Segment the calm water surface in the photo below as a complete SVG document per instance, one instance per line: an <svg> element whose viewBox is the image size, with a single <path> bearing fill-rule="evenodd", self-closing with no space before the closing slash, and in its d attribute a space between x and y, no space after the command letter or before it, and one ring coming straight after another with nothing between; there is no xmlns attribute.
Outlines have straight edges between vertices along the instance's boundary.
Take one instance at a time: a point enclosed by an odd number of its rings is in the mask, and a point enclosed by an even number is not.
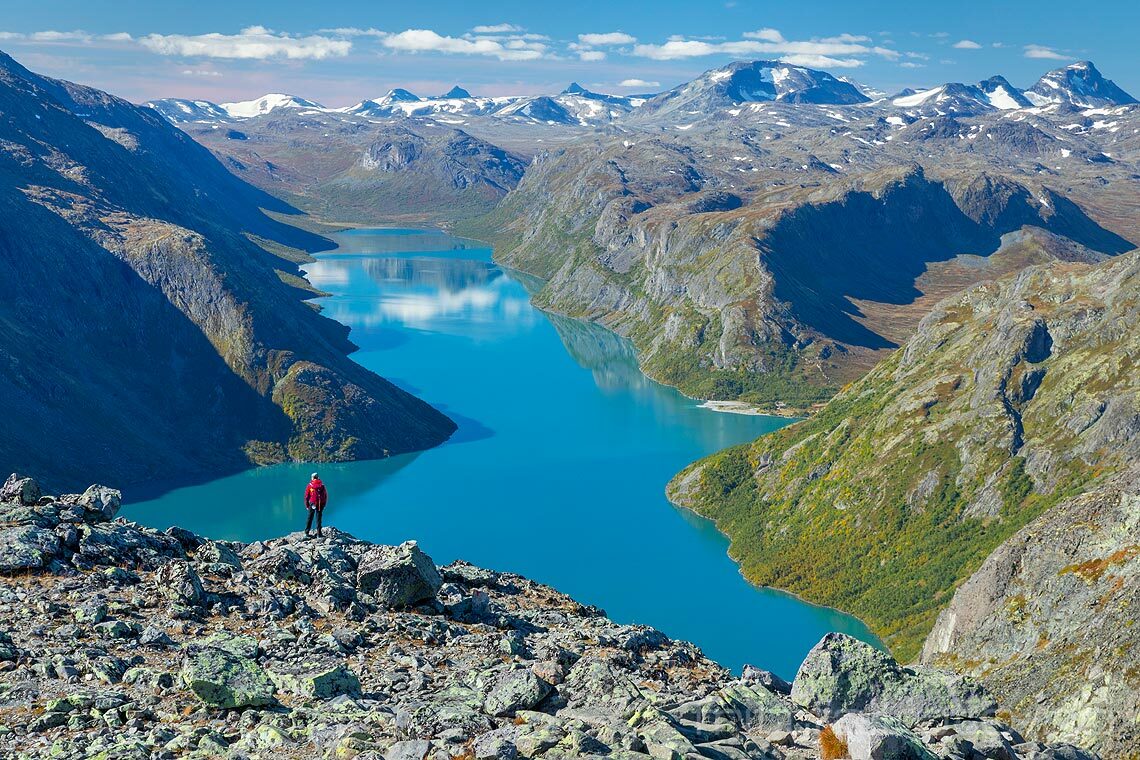
<svg viewBox="0 0 1140 760"><path fill-rule="evenodd" d="M672 506L663 495L669 478L693 459L781 427L783 419L712 412L640 373L629 343L594 325L546 314L530 305L524 277L491 263L489 248L439 233L407 230L358 230L337 235L341 248L305 268L312 284L334 296L320 300L326 315L351 327L358 362L437 406L461 426L451 442L430 451L378 461L318 466L330 492L326 521L370 541L394 543L413 538L440 564L461 558L486 567L521 573L600 607L619 622L651 624L673 637L695 641L708 655L735 669L749 662L791 678L806 651L827 631L840 630L873 642L868 630L854 618L747 584L726 554L727 542L708 521ZM147 488L127 494L127 517L158 527L177 524L216 538L250 541L304 528L303 490L313 465L284 465L254 470L147 499Z"/></svg>

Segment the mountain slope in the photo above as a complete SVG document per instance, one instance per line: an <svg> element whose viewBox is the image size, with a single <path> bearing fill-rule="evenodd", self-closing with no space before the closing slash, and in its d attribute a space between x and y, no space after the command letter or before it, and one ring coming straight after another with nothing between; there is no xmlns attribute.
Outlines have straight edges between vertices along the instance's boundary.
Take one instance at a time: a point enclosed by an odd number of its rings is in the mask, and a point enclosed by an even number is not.
<svg viewBox="0 0 1140 760"><path fill-rule="evenodd" d="M406 223L424 223L442 218L452 220L486 213L516 184L526 168L522 158L454 127L402 119L380 123L349 115L283 110L239 123L232 131L184 124L186 131L209 149L239 177L328 220L361 223L402 220Z"/></svg>
<svg viewBox="0 0 1140 760"><path fill-rule="evenodd" d="M802 141L762 142L746 131L587 140L535 160L519 184L490 215L463 231L495 241L498 260L548 280L536 300L546 308L595 320L633 339L649 374L701 398L741 398L763 404L785 403L801 408L828 397L837 387L863 373L908 335L928 308L941 298L976 281L1054 257L1087 259L1131 249L1134 244L1101 227L1073 202L1031 177L988 174L976 164L964 162L937 177L902 157L935 155L929 145L912 154L906 140L896 140L872 159L883 165L842 171L807 152L818 133L805 132ZM829 151L848 151L832 139ZM960 139L949 150L962 151Z"/></svg>
<svg viewBox="0 0 1140 760"><path fill-rule="evenodd" d="M1137 100L1117 86L1113 81L1106 79L1090 61L1082 61L1047 73L1031 88L1025 92L1025 96L1036 105L1051 103L1067 103L1078 107L1095 108L1110 106L1136 104Z"/></svg>
<svg viewBox="0 0 1140 760"><path fill-rule="evenodd" d="M1070 741L1097 751L1105 757L1135 758L1140 747L1140 670L1140 630L1137 626L1135 605L1140 596L1140 462L1095 488L1054 507L1003 543L955 594L928 637L923 650L923 662L943 664L978 676L1003 703L1029 736L1047 741Z"/></svg>
<svg viewBox="0 0 1140 760"><path fill-rule="evenodd" d="M1059 501L1087 489L1090 482L1140 459L1140 333L1133 328L1140 317L1140 251L1097 265L1054 263L975 287L936 306L903 348L835 397L820 413L805 421L697 463L673 480L671 498L713 519L732 540L732 552L751 581L782 588L862 616L901 658L912 658L954 590L1007 537Z"/></svg>
<svg viewBox="0 0 1140 760"><path fill-rule="evenodd" d="M113 472L124 482L192 477L288 457L319 460L375 457L432 446L448 437L454 425L429 406L358 366L344 355L353 348L341 326L320 317L300 299L310 294L283 282L296 272L295 265L254 244L257 240L276 251L324 246L325 241L269 219L260 208L295 214L288 206L233 177L200 146L152 112L92 89L37 76L0 53L0 111L4 112L0 148L0 284L7 296L0 304L0 384L7 423L0 438L0 461L69 488L91 479L93 472ZM61 459L59 450L77 452Z"/></svg>

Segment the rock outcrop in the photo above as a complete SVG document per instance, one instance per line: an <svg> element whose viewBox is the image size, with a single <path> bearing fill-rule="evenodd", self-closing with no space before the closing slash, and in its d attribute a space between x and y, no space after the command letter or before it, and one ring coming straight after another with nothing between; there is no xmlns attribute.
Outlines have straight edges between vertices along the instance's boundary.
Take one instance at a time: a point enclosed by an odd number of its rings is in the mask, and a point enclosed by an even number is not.
<svg viewBox="0 0 1140 760"><path fill-rule="evenodd" d="M1140 624L1140 466L1134 466L1086 493L1065 500L1006 540L956 592L948 607L941 613L923 648L922 660L971 673L1000 699L1028 735L1050 741L1069 741L1093 748L1107 757L1135 757L1140 744Z"/></svg>
<svg viewBox="0 0 1140 760"><path fill-rule="evenodd" d="M374 546L329 527L322 539L298 535L247 544L214 541L174 527L163 532L115 519L117 492L94 486L82 495L28 498L39 486L13 475L0 506L0 544L5 562L0 594L0 756L15 758L325 757L406 760L612 757L627 760L809 760L830 740L845 742L854 759L915 757L1092 760L1075 748L1024 743L1016 730L996 718L986 695L966 679L931 668L910 671L862 643L832 635L820 643L791 686L751 666L740 679L703 656L693 644L672 641L649 627L616 624L599 611L519 576L485 570L460 562L438 569L416 545Z"/></svg>

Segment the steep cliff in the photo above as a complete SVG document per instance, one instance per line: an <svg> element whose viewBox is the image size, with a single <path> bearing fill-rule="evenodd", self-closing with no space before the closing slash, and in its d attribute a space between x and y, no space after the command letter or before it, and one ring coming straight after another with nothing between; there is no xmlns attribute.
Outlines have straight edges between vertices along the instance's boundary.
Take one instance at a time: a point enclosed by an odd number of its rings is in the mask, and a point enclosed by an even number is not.
<svg viewBox="0 0 1140 760"><path fill-rule="evenodd" d="M297 256L328 243L270 218L260 209L296 214L290 207L233 177L204 149L152 112L93 89L39 77L0 53L0 290L0 385L6 423L0 436L0 462L37 471L48 482L64 486L89 481L95 472L107 473L124 483L201 476L262 461L365 458L428 447L445 439L455 426L439 412L347 359L351 345L342 326L323 318L301 300L310 294L294 286L296 265L269 251Z"/></svg>
<svg viewBox="0 0 1140 760"><path fill-rule="evenodd" d="M901 658L913 658L957 585L971 575L999 544L1040 514L1140 458L1140 375L1134 370L1140 353L1140 252L1097 265L1065 263L1031 267L1015 276L979 285L937 305L906 345L860 380L847 387L812 418L697 463L674 479L671 498L712 518L732 540L732 552L752 581L787 589L862 616Z"/></svg>
<svg viewBox="0 0 1140 760"><path fill-rule="evenodd" d="M1140 599L1140 465L1136 465L1082 494L1059 504L1006 540L958 590L935 624L923 648L922 659L974 674L993 691L1028 735L1048 741L1074 741L1110 757L1133 758L1140 756L1140 627L1137 622Z"/></svg>

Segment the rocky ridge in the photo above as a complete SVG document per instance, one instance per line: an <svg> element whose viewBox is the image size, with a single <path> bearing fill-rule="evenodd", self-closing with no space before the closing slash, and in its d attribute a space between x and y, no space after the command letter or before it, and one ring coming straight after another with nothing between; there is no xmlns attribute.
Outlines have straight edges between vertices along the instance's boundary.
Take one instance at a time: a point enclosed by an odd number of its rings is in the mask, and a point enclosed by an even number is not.
<svg viewBox="0 0 1140 760"><path fill-rule="evenodd" d="M1136 666L1140 643L1136 604L1140 597L1140 466L1134 465L1104 483L1049 510L1004 542L958 590L935 624L923 647L922 662L941 664L978 677L1007 706L1018 725L1035 736L1081 743L1109 757L1135 758L1140 742L1140 672Z"/></svg>
<svg viewBox="0 0 1140 760"><path fill-rule="evenodd" d="M0 752L11 758L354 757L392 760L604 757L719 760L833 757L841 745L852 758L977 758L1043 760L1094 758L1073 746L1029 741L996 716L997 704L976 681L932 668L904 668L882 653L845 635L829 634L810 652L793 684L749 666L739 678L705 658L696 647L644 626L618 625L597 610L524 578L458 562L439 568L412 541L399 546L375 546L330 528L323 539L298 535L247 544L215 541L175 528L162 532L115 519L119 492L95 485L80 495L44 496L35 481L13 475L0 490L0 603Z"/></svg>

